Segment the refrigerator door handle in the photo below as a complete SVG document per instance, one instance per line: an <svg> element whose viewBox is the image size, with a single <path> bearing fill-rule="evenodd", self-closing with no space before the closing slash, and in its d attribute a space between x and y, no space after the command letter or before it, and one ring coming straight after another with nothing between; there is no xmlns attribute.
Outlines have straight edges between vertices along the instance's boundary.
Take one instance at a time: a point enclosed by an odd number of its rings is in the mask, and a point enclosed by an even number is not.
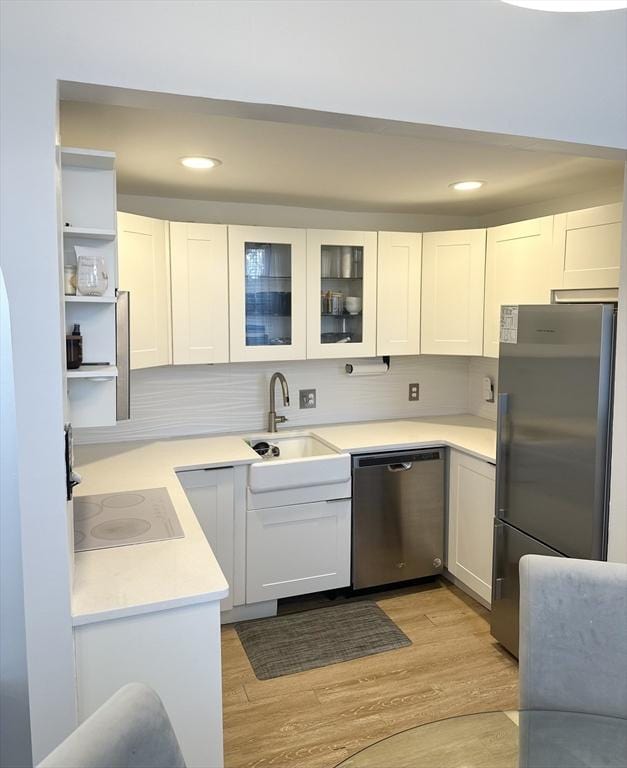
<svg viewBox="0 0 627 768"><path fill-rule="evenodd" d="M497 401L497 422L496 445L496 486L495 490L496 512L496 517L501 518L506 511L504 502L505 496L506 475L507 469L506 458L507 450L504 437L505 429L505 422L507 418L509 399L509 393L499 393Z"/></svg>

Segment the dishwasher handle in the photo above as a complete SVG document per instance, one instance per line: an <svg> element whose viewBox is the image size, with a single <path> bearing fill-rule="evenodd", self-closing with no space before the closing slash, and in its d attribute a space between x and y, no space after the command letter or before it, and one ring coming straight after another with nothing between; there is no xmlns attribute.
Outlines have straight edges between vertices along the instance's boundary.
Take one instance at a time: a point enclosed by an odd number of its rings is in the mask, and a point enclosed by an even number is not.
<svg viewBox="0 0 627 768"><path fill-rule="evenodd" d="M358 455L353 456L353 469L360 470L372 467L383 467L394 468L389 471L405 471L411 469L413 465L426 461L443 461L443 449L437 448L435 449L420 449L412 451L381 452L372 454Z"/></svg>

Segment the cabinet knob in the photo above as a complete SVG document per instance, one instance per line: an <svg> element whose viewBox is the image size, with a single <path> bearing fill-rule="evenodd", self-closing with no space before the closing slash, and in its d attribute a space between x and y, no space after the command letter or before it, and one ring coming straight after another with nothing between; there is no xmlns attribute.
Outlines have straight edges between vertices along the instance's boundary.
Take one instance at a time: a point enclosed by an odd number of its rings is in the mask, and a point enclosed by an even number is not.
<svg viewBox="0 0 627 768"><path fill-rule="evenodd" d="M434 558L433 562L433 566L436 568L440 568L442 565L442 560L439 558Z"/></svg>

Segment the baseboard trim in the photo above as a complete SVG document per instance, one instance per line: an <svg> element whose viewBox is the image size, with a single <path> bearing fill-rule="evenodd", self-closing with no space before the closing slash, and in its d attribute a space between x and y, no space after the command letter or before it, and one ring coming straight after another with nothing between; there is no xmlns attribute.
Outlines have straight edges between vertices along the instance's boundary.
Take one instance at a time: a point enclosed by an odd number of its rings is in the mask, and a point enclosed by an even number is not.
<svg viewBox="0 0 627 768"><path fill-rule="evenodd" d="M247 605L236 606L230 610L221 612L221 624L228 624L240 621L277 616L277 600L270 600Z"/></svg>

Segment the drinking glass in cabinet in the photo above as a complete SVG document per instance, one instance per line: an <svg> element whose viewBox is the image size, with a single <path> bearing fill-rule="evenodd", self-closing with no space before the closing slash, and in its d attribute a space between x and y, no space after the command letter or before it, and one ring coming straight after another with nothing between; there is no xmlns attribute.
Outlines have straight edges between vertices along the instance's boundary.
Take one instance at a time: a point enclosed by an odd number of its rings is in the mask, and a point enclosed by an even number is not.
<svg viewBox="0 0 627 768"><path fill-rule="evenodd" d="M363 246L323 245L321 249L320 273L321 277L321 342L325 344L330 343L361 343L363 335L362 312L363 290Z"/></svg>
<svg viewBox="0 0 627 768"><path fill-rule="evenodd" d="M288 345L292 343L292 316L291 309L292 287L292 259L291 246L287 244L245 242L245 301L246 323L246 346Z"/></svg>

